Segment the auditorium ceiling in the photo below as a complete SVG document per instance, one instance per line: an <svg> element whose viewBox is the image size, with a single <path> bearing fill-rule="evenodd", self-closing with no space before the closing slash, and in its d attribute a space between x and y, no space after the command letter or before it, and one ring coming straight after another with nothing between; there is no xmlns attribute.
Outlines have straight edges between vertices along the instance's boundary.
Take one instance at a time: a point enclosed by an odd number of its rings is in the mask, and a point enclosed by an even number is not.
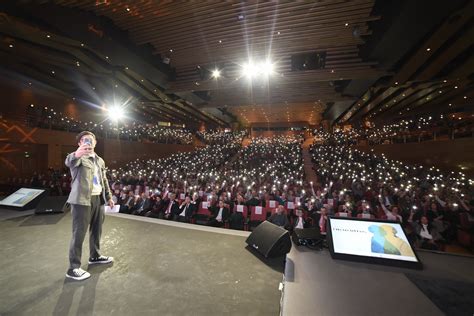
<svg viewBox="0 0 474 316"><path fill-rule="evenodd" d="M24 1L18 10L18 2L6 1L11 5L4 5L5 18L22 27L21 32L9 29L4 22L3 66L12 71L35 77L68 94L78 93L80 89L68 69L81 68L81 77L87 78L88 87L103 91L118 89L137 96L137 108L156 118L196 124L200 122L215 126L228 125L237 122L247 126L254 123L305 122L316 126L322 119L344 124L363 120L392 119L444 107L464 107L472 96L473 2L460 0L445 2L419 1L291 1L287 2L229 1L154 1L76 0ZM51 65L61 69L55 73L56 81L51 80ZM14 47L22 50L13 54L9 46L14 42ZM123 46L133 53L120 53ZM44 61L32 64L31 59Z"/></svg>

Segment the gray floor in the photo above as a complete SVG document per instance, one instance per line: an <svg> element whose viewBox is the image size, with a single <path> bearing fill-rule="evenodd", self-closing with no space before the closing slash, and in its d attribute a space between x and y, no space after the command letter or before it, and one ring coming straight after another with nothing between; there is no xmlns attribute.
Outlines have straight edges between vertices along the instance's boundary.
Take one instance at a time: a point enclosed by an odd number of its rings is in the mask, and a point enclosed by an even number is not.
<svg viewBox="0 0 474 316"><path fill-rule="evenodd" d="M158 224L157 221L145 222L113 216L106 216L102 241L103 254L115 257L116 262L110 267L98 266L88 268L87 263L82 266L93 274L89 280L78 282L66 280L64 274L68 266L67 253L71 230L71 216L67 213L57 215L27 216L0 221L0 253L2 272L0 276L0 314L57 315L191 315L278 315L281 293L278 288L282 279L283 267L282 260L266 262L246 248L245 237L209 232ZM87 257L89 244L85 241L83 254Z"/></svg>
<svg viewBox="0 0 474 316"><path fill-rule="evenodd" d="M8 209L0 208L0 221L8 219L11 219L19 217L23 217L27 215L31 215L34 214L34 209L22 211L12 210Z"/></svg>
<svg viewBox="0 0 474 316"><path fill-rule="evenodd" d="M429 279L442 279L465 282L474 284L474 257L469 257L418 251L420 259L424 265L424 270L415 270L332 259L328 250L314 251L301 246L292 248L286 261L282 314L287 315L392 315L396 316L405 315L426 315L432 316L445 314L406 276L412 274Z"/></svg>

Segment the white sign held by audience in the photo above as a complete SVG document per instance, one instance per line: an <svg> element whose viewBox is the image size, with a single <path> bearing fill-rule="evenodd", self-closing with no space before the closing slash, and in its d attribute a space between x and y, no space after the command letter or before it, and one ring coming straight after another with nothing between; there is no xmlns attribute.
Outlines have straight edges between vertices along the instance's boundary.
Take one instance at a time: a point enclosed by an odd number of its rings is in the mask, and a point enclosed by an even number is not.
<svg viewBox="0 0 474 316"><path fill-rule="evenodd" d="M295 209L295 207L294 202L287 202L287 209Z"/></svg>
<svg viewBox="0 0 474 316"><path fill-rule="evenodd" d="M260 215L262 214L262 209L264 209L260 206L256 206L255 209L255 214Z"/></svg>
<svg viewBox="0 0 474 316"><path fill-rule="evenodd" d="M207 202L202 202L202 208L204 209L208 209L209 203Z"/></svg>
<svg viewBox="0 0 474 316"><path fill-rule="evenodd" d="M120 205L114 205L113 209L112 207L111 209L110 206L106 205L104 209L105 213L119 213Z"/></svg>
<svg viewBox="0 0 474 316"><path fill-rule="evenodd" d="M276 207L276 201L274 200L270 200L269 203L269 207L273 208Z"/></svg>
<svg viewBox="0 0 474 316"><path fill-rule="evenodd" d="M244 206L242 205L237 205L237 212L241 212L241 214L244 210Z"/></svg>
<svg viewBox="0 0 474 316"><path fill-rule="evenodd" d="M184 200L185 199L185 195L186 194L182 193L180 195L180 200Z"/></svg>
<svg viewBox="0 0 474 316"><path fill-rule="evenodd" d="M348 217L348 214L346 213L341 212L337 214L339 214L339 217Z"/></svg>
<svg viewBox="0 0 474 316"><path fill-rule="evenodd" d="M362 218L366 219L370 219L371 218L371 214L362 213Z"/></svg>

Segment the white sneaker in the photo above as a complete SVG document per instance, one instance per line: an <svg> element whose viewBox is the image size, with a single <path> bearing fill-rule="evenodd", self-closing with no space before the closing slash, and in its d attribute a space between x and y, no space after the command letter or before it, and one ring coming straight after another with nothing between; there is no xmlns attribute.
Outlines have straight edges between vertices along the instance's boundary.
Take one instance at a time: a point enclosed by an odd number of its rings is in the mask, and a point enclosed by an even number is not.
<svg viewBox="0 0 474 316"><path fill-rule="evenodd" d="M69 278L76 280L83 280L88 279L91 275L90 273L80 268L75 268L77 269L69 269L66 274L66 277Z"/></svg>
<svg viewBox="0 0 474 316"><path fill-rule="evenodd" d="M108 264L113 262L114 261L113 257L101 256L94 258L89 258L89 264Z"/></svg>

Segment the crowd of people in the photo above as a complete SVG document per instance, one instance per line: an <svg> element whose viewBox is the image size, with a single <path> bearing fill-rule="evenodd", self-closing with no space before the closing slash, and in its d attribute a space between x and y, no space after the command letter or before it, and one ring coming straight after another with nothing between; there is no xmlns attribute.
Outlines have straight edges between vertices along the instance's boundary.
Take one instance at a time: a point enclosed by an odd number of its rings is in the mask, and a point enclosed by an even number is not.
<svg viewBox="0 0 474 316"><path fill-rule="evenodd" d="M88 130L92 131L98 136L109 138L118 138L123 140L175 144L192 144L193 140L193 133L182 127L170 127L153 124L134 121L128 122L113 122L109 120L97 123L92 121L86 122L81 121L68 117L57 111L51 108L45 107L41 108L30 104L27 116L27 124L32 127L37 127L78 133L84 130Z"/></svg>
<svg viewBox="0 0 474 316"><path fill-rule="evenodd" d="M0 180L0 184L6 188L6 193L11 193L23 187L35 188L48 190L50 196L61 196L69 194L71 188L70 186L71 178L68 168L58 169L49 168L46 172L35 172L30 176L20 177L8 177Z"/></svg>
<svg viewBox="0 0 474 316"><path fill-rule="evenodd" d="M457 231L461 215L466 216L470 222L474 222L474 181L461 172L444 173L438 169L412 165L389 159L383 155L379 156L372 153L367 153L345 146L323 145L314 145L311 150L312 158L320 184L315 194L317 200L321 203L328 205L330 212L347 217L362 217L394 220L400 222L409 234L410 241L422 248L435 249L442 249L444 245L456 241Z"/></svg>
<svg viewBox="0 0 474 316"><path fill-rule="evenodd" d="M315 129L313 133L316 143L321 143L341 145L352 145L357 144L361 141L366 141L369 145L380 144L395 143L418 142L443 138L450 139L466 137L474 137L474 115L449 114L436 117L430 116L420 117L413 119L402 120L396 123L384 125L380 127L340 129L331 133L327 132L322 129Z"/></svg>
<svg viewBox="0 0 474 316"><path fill-rule="evenodd" d="M432 116L420 117L408 120L401 120L400 122L366 130L363 136L370 144L397 143L414 142L418 141L431 140L438 138L445 137L449 139L474 136L474 118L471 116L465 116L453 114L451 115L441 115L437 117Z"/></svg>
<svg viewBox="0 0 474 316"><path fill-rule="evenodd" d="M122 205L121 212L219 226L226 226L236 229L243 229L253 225L251 214L260 208L264 218L288 229L308 227L318 227L324 235L328 215L351 217L386 219L400 222L407 232L412 243L423 248L442 250L444 246L456 240L460 215L464 214L470 222L474 222L474 182L461 173L444 173L437 169L411 165L354 149L349 146L335 144L313 145L311 151L314 170L318 180L314 183L305 181L301 144L303 138L293 137L275 137L271 138L255 138L244 148L238 139L224 145L210 145L195 152L178 154L159 160L136 160L122 169L113 171L111 181L116 201ZM205 203L209 212L207 217L199 213Z"/></svg>
<svg viewBox="0 0 474 316"><path fill-rule="evenodd" d="M247 135L247 131L244 130L235 132L223 130L210 130L208 131L200 131L196 132L196 136L200 139L205 143L211 145L222 145L231 142L235 141L242 142L243 138Z"/></svg>
<svg viewBox="0 0 474 316"><path fill-rule="evenodd" d="M382 219L400 222L407 232L412 243L422 248L442 250L446 244L456 241L458 231L461 226L473 235L474 219L474 181L461 172L445 173L436 168L411 165L369 152L364 152L351 147L363 138L370 138L372 134L354 129L329 133L319 129L314 131L315 142L310 149L316 182L306 181L302 150L303 136L283 136L268 138L253 138L247 146L241 144L246 132L211 131L196 134L208 145L192 152L179 153L163 159L138 159L117 170L108 170L115 202L120 205L120 212L129 214L239 229L248 229L266 219L287 229L315 227L325 234L329 215ZM50 188L53 195L64 195L69 191L70 176L66 170L56 171L50 170L45 174L36 174L30 178L18 178L8 179L8 183ZM428 119L415 122L405 121L397 125L384 127L388 136L392 129L423 128L433 123ZM134 125L125 127L137 139L154 134L152 126ZM469 225L461 223L461 216Z"/></svg>
<svg viewBox="0 0 474 316"><path fill-rule="evenodd" d="M219 226L228 225L232 228L243 229L249 214L243 214L244 210L237 206L245 206L245 211L249 212L251 206L269 207L268 201L277 201L282 204L300 199L305 192L302 188L304 176L301 145L303 138L289 137L277 137L273 138L255 138L247 147L242 147L240 138L223 145L210 145L191 153L182 153L158 160L137 160L120 169L111 171L111 185L117 202L122 205L121 212L147 216L179 220L188 222L203 221L210 225ZM208 203L209 214L207 219L198 214L203 202Z"/></svg>

